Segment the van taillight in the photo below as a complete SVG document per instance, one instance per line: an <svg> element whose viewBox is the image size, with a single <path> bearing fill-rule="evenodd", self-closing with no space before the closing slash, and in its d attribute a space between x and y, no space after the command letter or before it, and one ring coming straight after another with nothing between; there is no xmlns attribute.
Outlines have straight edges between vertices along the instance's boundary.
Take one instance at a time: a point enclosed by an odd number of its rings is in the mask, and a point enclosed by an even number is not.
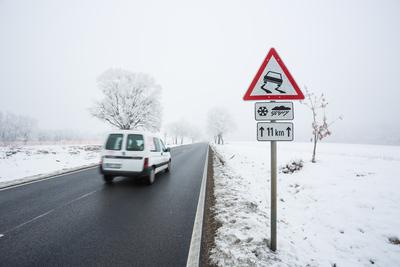
<svg viewBox="0 0 400 267"><path fill-rule="evenodd" d="M148 168L149 164L149 158L144 158L144 165L143 167L144 169Z"/></svg>

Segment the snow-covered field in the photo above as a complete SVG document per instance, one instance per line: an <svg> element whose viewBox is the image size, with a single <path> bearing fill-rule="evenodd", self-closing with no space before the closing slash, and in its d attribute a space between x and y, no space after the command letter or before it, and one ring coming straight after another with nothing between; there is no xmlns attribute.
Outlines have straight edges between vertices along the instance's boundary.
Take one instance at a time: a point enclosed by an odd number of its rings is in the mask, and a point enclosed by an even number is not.
<svg viewBox="0 0 400 267"><path fill-rule="evenodd" d="M223 224L216 234L216 247L212 252L212 260L220 266L384 266L400 266L400 146L388 146L360 145L323 143L318 146L317 163L310 163L312 143L278 143L278 167L285 165L292 160L304 160L304 166L301 170L292 174L285 174L280 171L278 175L278 251L274 253L270 252L267 245L270 234L270 172L269 143L240 142L213 147L224 164L218 159L214 160L216 206L217 220Z"/></svg>
<svg viewBox="0 0 400 267"><path fill-rule="evenodd" d="M101 146L95 145L34 145L30 146L0 147L0 187L2 187L39 178L43 175L63 172L69 170L80 167L89 166L98 163L100 160L100 154L99 154Z"/></svg>

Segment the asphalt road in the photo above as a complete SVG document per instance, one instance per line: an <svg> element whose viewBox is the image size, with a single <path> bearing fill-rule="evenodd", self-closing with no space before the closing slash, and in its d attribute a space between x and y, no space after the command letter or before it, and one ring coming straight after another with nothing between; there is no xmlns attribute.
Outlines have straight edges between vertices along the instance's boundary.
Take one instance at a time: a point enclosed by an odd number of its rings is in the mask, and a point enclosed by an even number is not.
<svg viewBox="0 0 400 267"><path fill-rule="evenodd" d="M0 191L0 266L152 266L185 266L187 258L208 145L204 143L172 148L172 172L157 174L155 183L151 186L139 181L122 177L115 179L113 185L105 185L97 169L90 169L47 180Z"/></svg>

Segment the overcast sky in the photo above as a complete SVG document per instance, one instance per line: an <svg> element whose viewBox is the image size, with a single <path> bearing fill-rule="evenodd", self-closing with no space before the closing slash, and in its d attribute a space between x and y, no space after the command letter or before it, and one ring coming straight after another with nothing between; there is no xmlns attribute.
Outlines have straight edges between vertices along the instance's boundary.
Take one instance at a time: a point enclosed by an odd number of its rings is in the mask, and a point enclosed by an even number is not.
<svg viewBox="0 0 400 267"><path fill-rule="evenodd" d="M235 140L255 140L254 102L243 102L243 96L269 49L274 46L300 87L307 85L310 90L325 94L330 103L327 116L331 119L343 114L344 119L333 126L331 141L346 142L400 143L399 97L400 59L400 1L212 1L32 1L0 0L0 110L29 115L37 119L40 127L49 129L70 128L88 132L102 131L107 127L89 115L88 108L101 96L96 84L96 78L109 67L119 67L135 72L150 73L162 87L163 121L168 122L184 118L204 127L207 110L215 105L228 108L236 123L236 131L229 136ZM295 135L298 140L307 140L311 131L310 114L303 105L295 104Z"/></svg>

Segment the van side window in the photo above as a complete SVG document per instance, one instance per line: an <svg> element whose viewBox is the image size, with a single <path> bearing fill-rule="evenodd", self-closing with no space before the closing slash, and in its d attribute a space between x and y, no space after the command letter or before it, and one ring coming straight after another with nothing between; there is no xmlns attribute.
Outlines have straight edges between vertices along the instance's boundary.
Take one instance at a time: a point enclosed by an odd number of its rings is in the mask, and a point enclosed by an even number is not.
<svg viewBox="0 0 400 267"><path fill-rule="evenodd" d="M107 150L121 150L123 138L123 134L110 134L107 140L105 148Z"/></svg>
<svg viewBox="0 0 400 267"><path fill-rule="evenodd" d="M157 138L153 138L153 140L154 148L150 151L153 152L159 152L161 151L159 142Z"/></svg>
<svg viewBox="0 0 400 267"><path fill-rule="evenodd" d="M129 151L143 151L144 149L144 142L143 135L139 134L128 134L127 137L126 146L126 150Z"/></svg>
<svg viewBox="0 0 400 267"><path fill-rule="evenodd" d="M162 151L166 151L166 148L162 140L160 138L161 147Z"/></svg>
<svg viewBox="0 0 400 267"><path fill-rule="evenodd" d="M155 145L152 137L146 137L146 146L149 148L147 149L151 152L154 152L155 150Z"/></svg>

